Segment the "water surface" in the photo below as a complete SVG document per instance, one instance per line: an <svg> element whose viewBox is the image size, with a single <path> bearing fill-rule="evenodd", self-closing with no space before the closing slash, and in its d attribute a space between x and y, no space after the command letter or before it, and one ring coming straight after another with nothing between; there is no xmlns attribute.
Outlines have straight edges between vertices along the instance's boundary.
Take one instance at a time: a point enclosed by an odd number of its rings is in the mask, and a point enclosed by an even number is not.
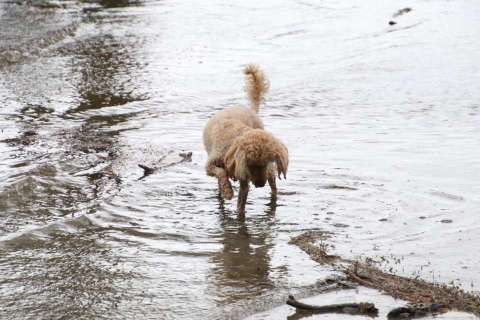
<svg viewBox="0 0 480 320"><path fill-rule="evenodd" d="M297 248L288 244L290 238L306 230L319 229L335 232L335 251L345 257L388 257L385 267L404 275L417 275L434 282L455 283L470 291L479 291L480 237L480 184L480 108L479 23L480 8L475 1L412 1L413 11L396 19L397 25L387 25L399 7L398 1L245 1L238 3L213 0L202 4L192 1L64 1L53 6L0 1L0 265L0 319L104 318L109 319L207 319L241 318L283 303L289 291L308 293L310 286L332 272L317 264ZM216 111L231 105L246 104L241 69L248 61L260 64L271 80L271 91L260 113L268 129L285 142L290 152L289 180L279 183L279 201L272 205L267 188L251 190L245 220L237 219L234 202L220 200L215 181L205 175L201 133L206 120ZM140 163L164 168L143 180ZM182 151L193 151L193 160L170 166Z"/></svg>

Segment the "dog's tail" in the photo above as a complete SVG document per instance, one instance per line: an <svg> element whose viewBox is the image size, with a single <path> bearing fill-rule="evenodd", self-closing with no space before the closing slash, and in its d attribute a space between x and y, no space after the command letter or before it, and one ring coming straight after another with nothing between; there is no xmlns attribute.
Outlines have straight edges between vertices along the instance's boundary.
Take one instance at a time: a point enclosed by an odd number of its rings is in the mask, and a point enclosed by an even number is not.
<svg viewBox="0 0 480 320"><path fill-rule="evenodd" d="M251 108L258 114L260 104L269 88L269 82L263 72L258 65L253 64L249 64L245 67L244 72L246 76L246 84L245 89L251 104Z"/></svg>

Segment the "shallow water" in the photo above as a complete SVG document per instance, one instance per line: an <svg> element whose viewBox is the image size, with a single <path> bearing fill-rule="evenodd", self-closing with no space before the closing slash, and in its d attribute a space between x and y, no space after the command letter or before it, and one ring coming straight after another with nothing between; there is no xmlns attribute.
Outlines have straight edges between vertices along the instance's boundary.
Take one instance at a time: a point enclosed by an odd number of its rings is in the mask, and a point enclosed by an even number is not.
<svg viewBox="0 0 480 320"><path fill-rule="evenodd" d="M335 232L335 252L347 257L366 256L385 261L385 268L406 275L417 275L434 282L455 283L470 291L479 292L480 166L480 65L479 22L480 8L474 0L409 2L414 10L387 25L399 7L398 1L245 1L238 3L215 1L199 4L193 1L65 1L58 9L31 2L30 6L0 1L0 262L0 319L100 318L111 319L207 319L241 318L283 303L289 291L308 293L312 284L332 271L315 263L297 248L288 244L289 239L305 230L320 229ZM214 112L230 105L245 104L241 67L251 61L261 64L271 81L271 90L261 113L267 128L288 145L291 163L287 182L279 182L280 196L276 205L271 203L267 188L251 191L245 221L236 218L234 202L220 200L215 181L204 174L205 155L200 137L204 123ZM138 163L163 168L143 179ZM177 162L182 151L193 151L193 162Z"/></svg>

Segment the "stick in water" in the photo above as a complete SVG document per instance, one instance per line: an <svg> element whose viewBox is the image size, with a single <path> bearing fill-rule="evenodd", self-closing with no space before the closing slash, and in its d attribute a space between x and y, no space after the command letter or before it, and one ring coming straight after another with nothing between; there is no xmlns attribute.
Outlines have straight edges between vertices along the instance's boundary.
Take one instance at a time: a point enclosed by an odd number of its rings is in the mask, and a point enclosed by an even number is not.
<svg viewBox="0 0 480 320"><path fill-rule="evenodd" d="M287 304L301 310L309 311L313 313L338 313L354 315L366 315L375 316L378 314L378 310L373 303L352 303L336 304L319 306L306 304L298 301L293 297L295 296L290 295L287 301Z"/></svg>

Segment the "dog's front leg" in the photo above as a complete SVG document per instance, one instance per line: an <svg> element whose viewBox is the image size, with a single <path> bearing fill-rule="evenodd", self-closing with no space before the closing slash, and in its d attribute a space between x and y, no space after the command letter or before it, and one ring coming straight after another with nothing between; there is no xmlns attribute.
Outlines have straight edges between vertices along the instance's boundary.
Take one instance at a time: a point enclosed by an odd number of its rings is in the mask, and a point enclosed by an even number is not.
<svg viewBox="0 0 480 320"><path fill-rule="evenodd" d="M213 162L209 162L206 167L207 175L217 177L219 189L224 199L228 200L232 199L233 195L233 190L225 169L216 166Z"/></svg>
<svg viewBox="0 0 480 320"><path fill-rule="evenodd" d="M271 189L271 197L276 199L277 195L277 193L276 180L275 175L270 175L268 178L268 183Z"/></svg>
<svg viewBox="0 0 480 320"><path fill-rule="evenodd" d="M245 207L249 190L249 182L247 181L241 180L240 183L240 189L238 197L237 206L237 213L241 215L245 214Z"/></svg>
<svg viewBox="0 0 480 320"><path fill-rule="evenodd" d="M276 168L275 164L271 163L268 167L267 176L268 183L271 189L271 197L273 201L275 201L277 197L276 175Z"/></svg>

